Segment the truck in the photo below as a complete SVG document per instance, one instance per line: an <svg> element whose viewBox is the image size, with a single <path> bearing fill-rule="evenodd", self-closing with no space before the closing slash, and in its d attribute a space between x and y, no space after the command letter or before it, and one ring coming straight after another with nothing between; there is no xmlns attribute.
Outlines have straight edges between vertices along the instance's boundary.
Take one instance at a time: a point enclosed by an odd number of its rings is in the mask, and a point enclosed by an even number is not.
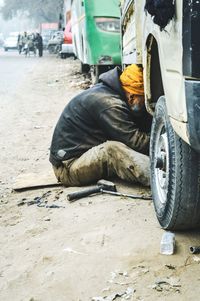
<svg viewBox="0 0 200 301"><path fill-rule="evenodd" d="M122 47L122 62L123 68L130 64L141 64L144 72L145 100L146 109L153 117L150 138L150 155L151 187L154 206L157 218L162 228L169 230L178 230L196 228L200 226L200 66L199 62L200 50L200 37L199 33L200 23L200 6L199 1L183 1L126 0L121 2L121 25Z"/></svg>
<svg viewBox="0 0 200 301"><path fill-rule="evenodd" d="M94 83L97 82L100 74L118 65L121 65L120 27L120 15L119 0L114 0L110 1L104 0L98 1L100 0L72 0L71 7L71 23L72 37L74 48L74 53L81 63L81 72L90 72Z"/></svg>
<svg viewBox="0 0 200 301"><path fill-rule="evenodd" d="M45 49L47 48L48 44L49 41L53 34L53 32L54 34L57 30L58 32L59 26L58 22L54 22L50 23L41 23L39 27L40 34L42 35L43 41L43 45Z"/></svg>

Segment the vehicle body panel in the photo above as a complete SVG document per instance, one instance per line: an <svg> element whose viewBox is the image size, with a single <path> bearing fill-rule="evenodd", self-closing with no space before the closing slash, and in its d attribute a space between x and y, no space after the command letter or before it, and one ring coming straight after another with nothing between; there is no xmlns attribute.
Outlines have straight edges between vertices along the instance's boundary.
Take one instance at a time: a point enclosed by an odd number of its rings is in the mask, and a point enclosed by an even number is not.
<svg viewBox="0 0 200 301"><path fill-rule="evenodd" d="M73 54L73 45L71 44L62 44L61 53L62 54Z"/></svg>
<svg viewBox="0 0 200 301"><path fill-rule="evenodd" d="M146 100L146 106L149 112L153 115L155 106L157 100L152 99L152 78L151 69L153 61L152 44L156 44L163 88L167 106L168 113L174 129L181 138L192 145L196 149L200 151L200 144L197 138L200 130L200 126L198 122L192 120L198 118L193 107L200 107L198 100L200 86L196 85L190 84L190 88L186 89L189 85L189 83L192 78L197 81L200 76L200 69L197 58L200 54L200 39L197 33L200 23L200 6L194 1L175 1L176 13L174 19L161 31L158 25L154 23L152 18L144 9L146 0L136 0L134 1L125 1L122 8L122 60L124 65L132 63L142 63L144 70L145 96Z"/></svg>
<svg viewBox="0 0 200 301"><path fill-rule="evenodd" d="M64 32L64 44L72 44L72 36L71 25L71 21L69 20L66 25Z"/></svg>
<svg viewBox="0 0 200 301"><path fill-rule="evenodd" d="M52 45L56 45L61 43L63 40L63 31L57 31L55 32L54 32L48 42L48 46Z"/></svg>
<svg viewBox="0 0 200 301"><path fill-rule="evenodd" d="M79 0L73 0L71 12L72 12L72 32L74 47L74 51L76 55L81 61L82 63L92 65L114 64L116 65L121 63L120 46L120 32L111 32L103 30L97 26L97 18L114 18L119 21L120 12L117 0L110 2L105 0L101 1L96 0L92 1L87 0L83 1Z"/></svg>
<svg viewBox="0 0 200 301"><path fill-rule="evenodd" d="M5 50L8 49L6 50L11 49L17 49L18 47L18 40L17 36L9 36L9 37L5 39L4 44L4 48Z"/></svg>
<svg viewBox="0 0 200 301"><path fill-rule="evenodd" d="M71 24L71 20L69 20L66 25L64 32L64 39L61 50L61 56L65 56L73 54L73 46L72 39Z"/></svg>

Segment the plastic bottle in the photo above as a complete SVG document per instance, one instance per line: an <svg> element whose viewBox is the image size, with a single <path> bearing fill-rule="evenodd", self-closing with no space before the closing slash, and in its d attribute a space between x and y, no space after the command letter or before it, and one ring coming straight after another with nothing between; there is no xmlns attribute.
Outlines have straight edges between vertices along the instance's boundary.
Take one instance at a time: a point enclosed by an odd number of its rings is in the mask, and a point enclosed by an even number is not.
<svg viewBox="0 0 200 301"><path fill-rule="evenodd" d="M160 247L160 253L166 255L172 255L174 253L175 245L175 234L171 232L167 231L168 232L165 232L162 236Z"/></svg>

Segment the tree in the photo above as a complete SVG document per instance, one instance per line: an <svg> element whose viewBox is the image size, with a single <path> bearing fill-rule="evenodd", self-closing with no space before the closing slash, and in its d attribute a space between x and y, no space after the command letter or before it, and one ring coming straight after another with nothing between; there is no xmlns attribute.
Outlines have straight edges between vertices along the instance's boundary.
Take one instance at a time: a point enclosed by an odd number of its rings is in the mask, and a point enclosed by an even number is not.
<svg viewBox="0 0 200 301"><path fill-rule="evenodd" d="M4 0L4 5L1 9L1 12L5 20L11 19L15 16L17 16L18 12L24 12L30 18L39 23L44 22L59 22L60 16L62 12L63 8L63 0L33 0L35 1L29 0Z"/></svg>

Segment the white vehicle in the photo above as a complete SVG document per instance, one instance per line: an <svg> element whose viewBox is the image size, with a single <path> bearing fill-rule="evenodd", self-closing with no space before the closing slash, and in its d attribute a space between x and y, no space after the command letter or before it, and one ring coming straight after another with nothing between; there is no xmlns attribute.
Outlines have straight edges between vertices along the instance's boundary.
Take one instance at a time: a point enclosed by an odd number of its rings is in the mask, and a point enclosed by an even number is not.
<svg viewBox="0 0 200 301"><path fill-rule="evenodd" d="M187 1L187 0L171 2L174 13L169 19L166 26L158 26L156 15L150 15L151 11L145 11L146 0L125 0L122 5L122 62L124 66L134 63L142 64L144 69L145 94L146 108L153 116L150 149L151 173L151 186L155 210L161 226L165 229L184 229L195 228L200 225L200 66L199 62L200 48L200 37L199 33L200 23L200 8L199 1ZM157 1L147 1L153 3Z"/></svg>
<svg viewBox="0 0 200 301"><path fill-rule="evenodd" d="M9 37L5 39L4 44L4 50L7 51L10 49L17 49L18 47L18 37L16 36L9 36Z"/></svg>
<svg viewBox="0 0 200 301"><path fill-rule="evenodd" d="M0 33L0 46L1 48L4 44L4 37L2 33Z"/></svg>
<svg viewBox="0 0 200 301"><path fill-rule="evenodd" d="M60 53L61 57L62 58L66 58L70 56L74 56L73 51L73 44L62 44Z"/></svg>
<svg viewBox="0 0 200 301"><path fill-rule="evenodd" d="M63 35L63 42L60 54L61 56L61 58L66 58L66 57L74 55L73 52L74 51L73 48L72 38L71 25L71 20L68 20L68 21L65 28Z"/></svg>
<svg viewBox="0 0 200 301"><path fill-rule="evenodd" d="M47 50L48 48L49 53L58 53L61 47L63 40L63 31L56 31L56 32L52 34L51 38L49 40L47 46Z"/></svg>

